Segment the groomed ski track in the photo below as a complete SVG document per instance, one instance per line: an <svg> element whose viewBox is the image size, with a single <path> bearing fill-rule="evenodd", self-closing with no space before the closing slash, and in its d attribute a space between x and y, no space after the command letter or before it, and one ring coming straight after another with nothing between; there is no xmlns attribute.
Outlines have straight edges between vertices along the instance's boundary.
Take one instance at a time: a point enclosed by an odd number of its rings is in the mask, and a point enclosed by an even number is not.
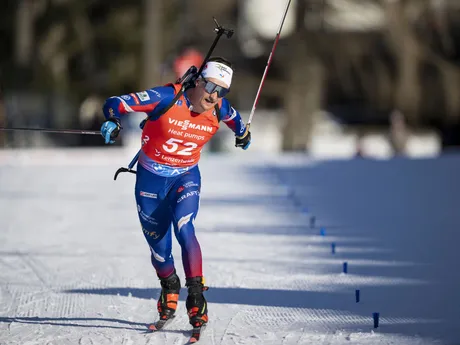
<svg viewBox="0 0 460 345"><path fill-rule="evenodd" d="M388 161L362 160L323 162L310 160L303 155L271 156L242 151L232 155L204 155L200 165L203 179L201 207L195 223L203 254L210 322L199 344L225 345L238 344L291 345L324 344L460 344L460 277L458 272L460 233L460 156L416 160L396 159ZM168 328L155 334L145 334L147 324L156 319L155 303L159 292L159 283L149 261L149 251L138 222L133 191L135 175L122 174L113 182L114 171L129 162L133 153L127 149L104 148L90 150L74 149L0 150L0 345L70 344L186 344L190 334L184 303L186 290L182 291L176 319ZM184 279L178 244L174 242L175 262L183 283ZM380 312L380 327L373 328L373 312ZM348 274L342 273L344 261L348 263ZM360 292L360 303L354 301L357 288ZM336 254L331 251L331 243L336 244Z"/></svg>

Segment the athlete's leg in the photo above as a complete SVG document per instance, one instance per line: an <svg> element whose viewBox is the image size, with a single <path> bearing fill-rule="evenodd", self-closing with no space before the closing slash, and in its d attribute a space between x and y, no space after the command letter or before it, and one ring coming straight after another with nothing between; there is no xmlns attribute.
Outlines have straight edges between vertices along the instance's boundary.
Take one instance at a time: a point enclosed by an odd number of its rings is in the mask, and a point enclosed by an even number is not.
<svg viewBox="0 0 460 345"><path fill-rule="evenodd" d="M175 235L181 247L183 264L186 278L202 276L202 258L201 249L195 234L194 221L198 213L199 205L201 179L198 166L177 178L175 183L169 194L169 198L171 203Z"/></svg>
<svg viewBox="0 0 460 345"><path fill-rule="evenodd" d="M208 322L207 307L207 302L202 292L208 288L204 286L204 281L202 271L202 258L201 249L195 234L194 221L197 215L199 207L200 189L201 180L198 166L187 173L180 176L177 180L170 194L175 232L176 237L181 245L183 265L186 277L186 285L188 288L188 295L186 301L186 306L190 324L195 327L202 325Z"/></svg>
<svg viewBox="0 0 460 345"><path fill-rule="evenodd" d="M172 253L172 215L170 203L166 196L170 185L175 180L159 176L146 170L140 165L138 166L135 192L139 217L144 235L149 245L151 253L151 261L159 278L162 289L157 304L157 309L161 320L166 320L174 316L177 306L181 285L180 280L175 271Z"/></svg>
<svg viewBox="0 0 460 345"><path fill-rule="evenodd" d="M139 219L141 223L142 230L150 248L152 265L153 265L159 277L169 277L174 270L174 262L172 254L172 240L171 229L172 215L165 189L168 183L167 178L156 175L144 169L144 168L138 164L135 190L135 194Z"/></svg>

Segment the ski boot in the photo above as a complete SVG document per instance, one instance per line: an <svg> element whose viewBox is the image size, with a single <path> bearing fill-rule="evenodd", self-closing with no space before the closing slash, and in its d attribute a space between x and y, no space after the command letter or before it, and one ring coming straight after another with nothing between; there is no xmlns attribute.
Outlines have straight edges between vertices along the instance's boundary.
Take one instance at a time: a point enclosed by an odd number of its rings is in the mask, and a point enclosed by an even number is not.
<svg viewBox="0 0 460 345"><path fill-rule="evenodd" d="M191 278L186 278L186 285L188 288L188 296L186 302L187 313L189 317L190 324L194 327L201 327L205 325L208 321L207 308L207 304L206 300L203 295L203 292L208 290L208 286L204 286L204 277L195 277Z"/></svg>
<svg viewBox="0 0 460 345"><path fill-rule="evenodd" d="M181 287L180 280L176 273L175 269L172 274L166 278L160 278L160 283L162 287L162 291L157 304L157 308L160 316L160 320L167 320L173 318L176 310L178 302L179 294Z"/></svg>

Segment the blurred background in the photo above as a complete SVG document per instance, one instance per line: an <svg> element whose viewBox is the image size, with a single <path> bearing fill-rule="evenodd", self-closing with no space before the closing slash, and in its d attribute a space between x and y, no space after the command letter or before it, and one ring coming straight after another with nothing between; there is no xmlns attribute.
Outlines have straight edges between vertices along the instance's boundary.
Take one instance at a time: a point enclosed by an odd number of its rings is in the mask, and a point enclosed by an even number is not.
<svg viewBox="0 0 460 345"><path fill-rule="evenodd" d="M372 157L386 158L395 156L432 157L458 148L460 140L460 0L292 0L291 4L251 128L254 138L252 148L257 151L295 151L326 158ZM213 55L224 56L232 61L236 72L229 99L247 121L287 1L279 0L3 0L0 15L0 127L36 127L86 129L98 130L104 119L100 108L106 98L152 87L174 81L191 64L198 66L215 38L213 16L224 26L236 30L232 39L222 38ZM0 131L0 148L103 146L103 139L99 136ZM116 145L140 145L138 125L144 114L125 116L123 136ZM209 152L234 152L232 133L223 127L208 147Z"/></svg>

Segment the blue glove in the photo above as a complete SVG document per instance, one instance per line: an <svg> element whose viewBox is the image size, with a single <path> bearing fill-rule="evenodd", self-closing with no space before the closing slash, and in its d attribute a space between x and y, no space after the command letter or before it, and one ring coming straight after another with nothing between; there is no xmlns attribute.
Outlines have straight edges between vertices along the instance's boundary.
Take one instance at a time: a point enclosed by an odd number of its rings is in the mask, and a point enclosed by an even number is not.
<svg viewBox="0 0 460 345"><path fill-rule="evenodd" d="M118 135L122 127L121 127L119 119L112 117L106 121L102 124L101 129L101 134L104 138L105 140L105 144L111 144L115 143L115 139Z"/></svg>
<svg viewBox="0 0 460 345"><path fill-rule="evenodd" d="M246 130L244 134L241 136L237 136L235 140L235 147L240 147L244 150L247 150L249 147L251 143L251 132L250 134L249 130Z"/></svg>

